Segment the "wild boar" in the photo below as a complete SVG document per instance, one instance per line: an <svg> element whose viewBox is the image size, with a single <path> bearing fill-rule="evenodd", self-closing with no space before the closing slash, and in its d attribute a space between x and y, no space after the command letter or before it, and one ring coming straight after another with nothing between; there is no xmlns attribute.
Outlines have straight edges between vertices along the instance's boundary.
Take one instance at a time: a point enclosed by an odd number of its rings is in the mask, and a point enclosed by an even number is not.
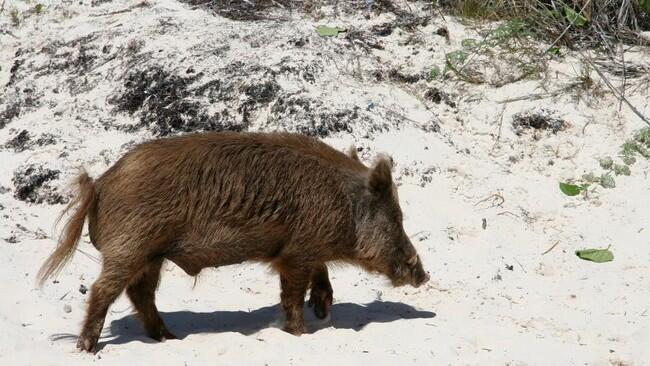
<svg viewBox="0 0 650 366"><path fill-rule="evenodd" d="M87 314L77 345L80 350L91 352L95 350L108 308L125 289L150 337L159 341L176 338L166 327L157 310L154 299L163 261L169 260L193 277L203 269L252 261L268 263L280 276L281 304L286 316L285 331L298 336L304 332L303 307L306 290L311 289L309 304L319 318L327 317L332 303L332 289L325 264L335 261L359 265L366 270L385 274L395 287L408 284L417 287L429 280L416 251L404 230L396 187L392 181L390 160L381 156L371 169L359 162L354 149L350 157L315 139L301 135L280 133L221 133L193 134L144 142L132 149L95 181L83 172L77 179L77 194L64 211L71 213L55 250L43 265L39 273L41 284L49 277L59 272L76 250L87 217L90 241L103 255L102 271L91 288Z"/></svg>

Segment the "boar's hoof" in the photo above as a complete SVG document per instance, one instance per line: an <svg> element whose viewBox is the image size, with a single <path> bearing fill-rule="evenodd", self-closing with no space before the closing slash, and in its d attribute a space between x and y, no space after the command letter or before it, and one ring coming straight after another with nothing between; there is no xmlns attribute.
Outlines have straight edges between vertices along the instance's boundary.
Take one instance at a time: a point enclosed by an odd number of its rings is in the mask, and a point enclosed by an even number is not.
<svg viewBox="0 0 650 366"><path fill-rule="evenodd" d="M177 337L163 326L159 331L153 332L149 332L149 337L157 341L162 342L169 340L178 339L178 337Z"/></svg>
<svg viewBox="0 0 650 366"><path fill-rule="evenodd" d="M329 315L330 309L332 305L332 295L324 292L317 293L313 290L308 303L309 307L313 307L314 315L319 319L325 319Z"/></svg>
<svg viewBox="0 0 650 366"><path fill-rule="evenodd" d="M288 325L284 325L286 326L282 329L286 332L291 334L295 336L301 336L304 332L305 334L306 330L304 326L296 327Z"/></svg>
<svg viewBox="0 0 650 366"><path fill-rule="evenodd" d="M158 341L163 342L167 340L171 340L178 339L175 335L167 330L164 330L163 334Z"/></svg>
<svg viewBox="0 0 650 366"><path fill-rule="evenodd" d="M98 337L88 336L83 336L83 335L79 337L77 344L77 349L83 352L94 353L96 352L96 346L98 341Z"/></svg>

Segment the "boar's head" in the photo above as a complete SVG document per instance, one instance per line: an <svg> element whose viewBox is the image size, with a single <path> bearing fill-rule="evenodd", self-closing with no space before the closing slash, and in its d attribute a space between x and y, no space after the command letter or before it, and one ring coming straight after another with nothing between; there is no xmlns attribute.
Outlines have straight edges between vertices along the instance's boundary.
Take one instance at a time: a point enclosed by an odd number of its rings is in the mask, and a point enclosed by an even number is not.
<svg viewBox="0 0 650 366"><path fill-rule="evenodd" d="M391 161L382 156L369 172L362 201L359 206L359 211L357 215L357 228L356 261L367 270L384 274L389 278L394 286L410 285L417 287L427 282L429 278L423 267L417 252L404 230L402 222L403 218L398 199L397 190L391 176Z"/></svg>

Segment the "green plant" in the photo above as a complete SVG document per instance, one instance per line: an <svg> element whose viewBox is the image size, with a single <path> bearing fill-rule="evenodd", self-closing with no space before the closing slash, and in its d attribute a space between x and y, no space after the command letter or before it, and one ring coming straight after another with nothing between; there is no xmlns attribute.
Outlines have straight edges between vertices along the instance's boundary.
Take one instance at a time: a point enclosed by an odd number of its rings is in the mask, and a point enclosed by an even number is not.
<svg viewBox="0 0 650 366"><path fill-rule="evenodd" d="M631 171L628 165L624 165L616 164L613 166L613 170L616 176L621 175L629 176L631 175Z"/></svg>
<svg viewBox="0 0 650 366"><path fill-rule="evenodd" d="M600 159L599 163L602 169L609 170L613 168L614 162L612 158L608 156L607 157Z"/></svg>
<svg viewBox="0 0 650 366"><path fill-rule="evenodd" d="M582 89L589 89L594 85L594 81L592 77L591 76L591 66L587 63L583 63L581 66L580 72L578 76L578 82Z"/></svg>
<svg viewBox="0 0 650 366"><path fill-rule="evenodd" d="M440 68L437 66L433 66L430 71L428 77L429 80L433 80L438 78L441 74Z"/></svg>
<svg viewBox="0 0 650 366"><path fill-rule="evenodd" d="M563 8L565 16L569 23L574 25L578 27L584 27L587 23L588 21L586 17L572 9L571 7L566 4L564 4Z"/></svg>
<svg viewBox="0 0 650 366"><path fill-rule="evenodd" d="M438 4L449 13L470 20L507 21L514 19L526 19L535 37L550 42L557 42L574 47L604 46L608 51L616 50L615 43L621 41L632 43L637 42L635 34L644 29L646 22L643 13L650 14L650 0L556 0L552 1L532 0L439 0Z"/></svg>
<svg viewBox="0 0 650 366"><path fill-rule="evenodd" d="M553 46L555 47L550 47L547 52L551 55L554 56L558 57L561 56L561 51L560 47L557 47Z"/></svg>
<svg viewBox="0 0 650 366"><path fill-rule="evenodd" d="M44 5L39 3L35 5L34 9L35 13L40 15L43 11L44 9Z"/></svg>
<svg viewBox="0 0 650 366"><path fill-rule="evenodd" d="M12 8L10 12L10 16L12 25L16 27L20 25L21 22L19 10L15 8Z"/></svg>
<svg viewBox="0 0 650 366"><path fill-rule="evenodd" d="M648 14L650 14L650 0L639 0L639 4L640 8Z"/></svg>
<svg viewBox="0 0 650 366"><path fill-rule="evenodd" d="M584 174L581 179L574 183L560 183L560 190L565 194L569 196L574 196L584 192L593 184L597 184L605 188L616 188L615 176L631 176L631 171L630 166L634 164L638 155L650 160L650 127L646 127L636 132L633 137L621 145L621 150L619 156L623 164L616 163L612 157L608 156L604 157L599 160L599 165L604 171L600 176L596 176L592 173Z"/></svg>
<svg viewBox="0 0 650 366"><path fill-rule="evenodd" d="M472 83L483 83L491 81L497 86L523 79L533 75L537 75L545 69L545 62L539 55L531 39L532 34L526 21L519 19L512 19L503 23L488 33L480 40L469 38L461 41L461 49L450 52L445 55L445 72L449 71L461 80Z"/></svg>

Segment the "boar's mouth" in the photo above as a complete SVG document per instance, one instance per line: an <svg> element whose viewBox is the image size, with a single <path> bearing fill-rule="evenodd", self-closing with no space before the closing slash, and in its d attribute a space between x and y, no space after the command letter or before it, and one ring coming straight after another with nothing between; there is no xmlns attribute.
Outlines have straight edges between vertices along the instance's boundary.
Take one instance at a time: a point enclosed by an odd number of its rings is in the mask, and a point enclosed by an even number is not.
<svg viewBox="0 0 650 366"><path fill-rule="evenodd" d="M407 263L409 267L408 275L404 282L406 282L412 286L417 288L429 281L430 277L428 273L423 269L419 256L415 255L409 259Z"/></svg>
<svg viewBox="0 0 650 366"><path fill-rule="evenodd" d="M426 273L422 276L421 276L413 281L411 285L416 288L417 288L424 284L428 282L430 278L429 274L426 274Z"/></svg>

